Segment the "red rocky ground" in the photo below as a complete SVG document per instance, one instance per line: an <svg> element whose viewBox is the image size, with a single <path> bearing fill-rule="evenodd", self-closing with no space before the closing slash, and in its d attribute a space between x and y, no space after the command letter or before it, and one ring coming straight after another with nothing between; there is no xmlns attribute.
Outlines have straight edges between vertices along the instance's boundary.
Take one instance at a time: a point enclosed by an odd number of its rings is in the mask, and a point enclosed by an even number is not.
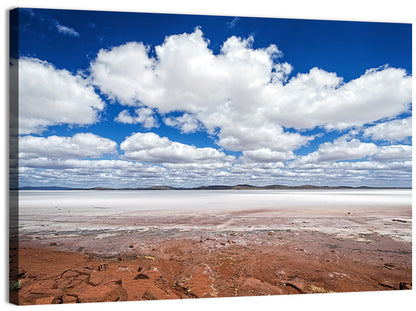
<svg viewBox="0 0 416 311"><path fill-rule="evenodd" d="M81 248L77 251L65 251L65 247L58 242L36 243L21 243L17 256L12 257L12 262L17 263L18 287L11 296L18 304L43 304L138 300L247 296L362 291L403 290L412 289L411 244L376 235L369 235L361 239L341 239L331 235L315 232L266 231L252 233L236 232L186 235L173 237L153 238L149 237L146 241L130 238L125 250L105 257L100 253Z"/></svg>

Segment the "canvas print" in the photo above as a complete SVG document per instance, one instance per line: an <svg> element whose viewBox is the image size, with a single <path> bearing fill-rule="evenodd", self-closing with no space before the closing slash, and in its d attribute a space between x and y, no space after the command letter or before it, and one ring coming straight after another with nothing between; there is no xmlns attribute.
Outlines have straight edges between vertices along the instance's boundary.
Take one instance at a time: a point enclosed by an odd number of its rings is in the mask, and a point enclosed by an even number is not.
<svg viewBox="0 0 416 311"><path fill-rule="evenodd" d="M270 18L19 8L10 11L10 214L10 302L21 305L54 304L325 293L412 290L412 214L411 197L412 175L412 24Z"/></svg>

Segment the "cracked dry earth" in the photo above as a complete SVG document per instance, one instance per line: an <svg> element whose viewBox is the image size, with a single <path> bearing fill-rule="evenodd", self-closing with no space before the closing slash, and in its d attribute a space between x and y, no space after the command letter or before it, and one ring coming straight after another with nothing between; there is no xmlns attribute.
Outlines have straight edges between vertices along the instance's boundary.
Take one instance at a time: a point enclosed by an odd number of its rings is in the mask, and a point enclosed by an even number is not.
<svg viewBox="0 0 416 311"><path fill-rule="evenodd" d="M11 259L17 261L17 274L21 283L19 289L11 294L19 304L43 304L147 300L270 295L412 289L411 244L374 234L363 236L359 239L342 239L332 235L315 232L265 231L253 233L243 232L213 233L148 239L145 244L130 238L124 250L106 257L86 249L69 252L61 249L59 243L42 244L36 243L21 245L17 255Z"/></svg>

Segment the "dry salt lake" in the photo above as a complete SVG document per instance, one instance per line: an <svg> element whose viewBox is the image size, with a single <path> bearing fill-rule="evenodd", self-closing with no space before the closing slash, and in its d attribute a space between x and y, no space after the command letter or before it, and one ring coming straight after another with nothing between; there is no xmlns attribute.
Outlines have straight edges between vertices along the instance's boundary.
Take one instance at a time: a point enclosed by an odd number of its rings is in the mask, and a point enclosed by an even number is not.
<svg viewBox="0 0 416 311"><path fill-rule="evenodd" d="M73 190L59 191L47 190L43 191L31 190L19 191L19 234L22 240L46 239L54 237L69 238L88 236L96 241L133 233L148 234L163 233L167 235L179 232L185 233L194 231L217 232L226 232L230 231L251 232L265 230L317 231L338 236L344 238L365 239L365 235L378 234L406 242L411 242L412 206L411 189L351 189L347 190L136 190Z"/></svg>
<svg viewBox="0 0 416 311"><path fill-rule="evenodd" d="M99 273L102 277L118 277L117 289L127 294L121 299L134 300L149 299L148 291L155 299L285 294L412 289L412 250L411 231L412 225L411 190L350 189L346 190L207 190L74 191L19 191L19 244L18 271L25 271L24 284L18 293L22 303L39 304L39 281L32 275L41 275L46 284L61 284L63 273L69 270ZM102 291L90 285L88 301L103 301ZM146 279L136 278L142 267L148 267ZM66 293L54 288L52 298L58 299ZM81 290L74 288L75 295Z"/></svg>

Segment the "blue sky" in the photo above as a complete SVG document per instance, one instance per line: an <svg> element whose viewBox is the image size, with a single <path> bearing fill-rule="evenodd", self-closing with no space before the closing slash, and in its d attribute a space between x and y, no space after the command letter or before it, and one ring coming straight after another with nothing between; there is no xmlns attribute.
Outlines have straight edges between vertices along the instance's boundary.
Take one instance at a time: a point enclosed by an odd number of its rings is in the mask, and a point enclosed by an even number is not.
<svg viewBox="0 0 416 311"><path fill-rule="evenodd" d="M213 184L255 184L382 186L411 186L411 114L412 36L410 24L353 22L237 17L30 9L19 9L19 54L13 56L19 64L19 168L20 186L131 187L166 185L188 187Z"/></svg>

